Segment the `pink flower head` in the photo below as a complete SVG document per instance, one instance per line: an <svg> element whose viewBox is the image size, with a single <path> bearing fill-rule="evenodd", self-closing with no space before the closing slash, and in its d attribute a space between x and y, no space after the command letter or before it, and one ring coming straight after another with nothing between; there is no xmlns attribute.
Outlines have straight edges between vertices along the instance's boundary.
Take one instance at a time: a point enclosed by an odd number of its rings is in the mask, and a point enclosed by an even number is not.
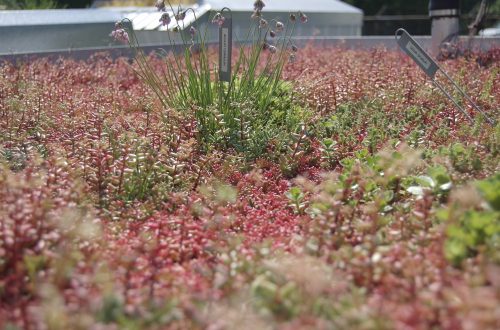
<svg viewBox="0 0 500 330"><path fill-rule="evenodd" d="M225 21L225 17L220 13L217 13L212 20L213 25L214 24L218 24L216 25L221 26L223 25Z"/></svg>
<svg viewBox="0 0 500 330"><path fill-rule="evenodd" d="M171 23L171 19L169 14L167 13L163 13L163 14L160 19L159 22L161 22L163 26L167 26Z"/></svg>
<svg viewBox="0 0 500 330"><path fill-rule="evenodd" d="M308 19L307 15L303 14L305 13L299 12L300 19L302 23L307 23L308 21Z"/></svg>
<svg viewBox="0 0 500 330"><path fill-rule="evenodd" d="M282 32L284 29L284 24L282 22L278 21L277 23L276 21L276 31L278 32Z"/></svg>
<svg viewBox="0 0 500 330"><path fill-rule="evenodd" d="M155 6L158 10L159 11L164 11L166 10L166 6L165 5L164 0L157 0Z"/></svg>
<svg viewBox="0 0 500 330"><path fill-rule="evenodd" d="M116 40L116 41L124 43L129 43L129 36L125 29L121 28L118 28L111 32L110 36Z"/></svg>

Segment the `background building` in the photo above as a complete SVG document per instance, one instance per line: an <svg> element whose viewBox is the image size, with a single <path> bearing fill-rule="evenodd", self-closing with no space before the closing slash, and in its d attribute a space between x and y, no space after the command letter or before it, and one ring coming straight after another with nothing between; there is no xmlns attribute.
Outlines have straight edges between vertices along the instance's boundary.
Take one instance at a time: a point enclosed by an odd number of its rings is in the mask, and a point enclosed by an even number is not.
<svg viewBox="0 0 500 330"><path fill-rule="evenodd" d="M294 35L303 36L354 36L361 35L361 31L363 22L363 11L357 8L338 0L267 0L263 13L265 19L276 19L287 23L290 13L301 11L307 14L309 21L307 24L297 24ZM233 15L233 19L235 27L235 31L239 34L246 32L251 23L250 17L253 11L252 1L244 0L207 0L202 2L209 4L213 11L218 11L225 7L231 8Z"/></svg>
<svg viewBox="0 0 500 330"><path fill-rule="evenodd" d="M109 36L115 22L125 18L130 21L141 45L168 45L173 41L180 41L178 33L168 32L176 26L175 20L167 27L162 26L159 20L162 14L153 7L154 1L148 1L152 5L143 7L105 7L81 9L17 10L0 10L0 54L34 53L49 51L63 51L87 48L104 48L117 45ZM306 24L297 24L293 35L299 37L322 36L360 36L362 31L363 11L338 0L310 0L306 1L296 0L267 0L263 16L271 22L273 19L288 22L289 13L301 11L308 15L310 21ZM224 7L229 7L232 11L235 41L245 41L250 25L256 23L251 17L253 10L253 1L243 0L206 0L190 5L194 10L189 12L179 28L186 30L193 24L200 32L208 29L207 41L216 40L218 28L210 23L212 16ZM170 12L171 17L175 14Z"/></svg>
<svg viewBox="0 0 500 330"><path fill-rule="evenodd" d="M298 0L267 0L263 15L268 21L279 20L287 23L290 13L305 12L308 16L310 21L306 24L296 24L294 35L298 37L345 36L361 36L363 20L363 12L357 8L337 0L310 0L306 1ZM253 1L243 0L201 0L192 6L195 11L195 15L190 11L181 27L185 29L194 24L201 32L208 28L208 40L215 40L217 35L217 27L209 23L215 13L226 7L231 9L233 20L233 32L235 40L245 41L249 29L255 22L251 17L253 10ZM117 10L121 11L125 17L129 18L142 44L157 44L168 43L170 38L176 38L163 32L168 29L160 25L159 19L162 14L145 8L123 8ZM171 31L176 25L174 19L169 27Z"/></svg>

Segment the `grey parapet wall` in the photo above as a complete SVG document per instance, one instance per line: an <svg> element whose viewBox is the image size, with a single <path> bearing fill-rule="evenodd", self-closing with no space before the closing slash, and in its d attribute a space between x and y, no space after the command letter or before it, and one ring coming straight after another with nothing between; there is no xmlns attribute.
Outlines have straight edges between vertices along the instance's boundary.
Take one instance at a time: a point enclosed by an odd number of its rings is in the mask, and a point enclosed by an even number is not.
<svg viewBox="0 0 500 330"><path fill-rule="evenodd" d="M115 22L122 18L119 12L107 10L85 9L76 9L68 10L38 10L0 11L0 54L9 54L39 52L64 49L75 49L110 46L112 41L109 35L113 28Z"/></svg>
<svg viewBox="0 0 500 330"><path fill-rule="evenodd" d="M49 58L53 59L64 58L69 58L79 60L86 60L99 53L104 53L108 54L113 58L124 57L133 58L134 52L126 46L113 46L113 47L74 49L73 50L63 49L48 51L29 52L14 54L0 54L0 66L3 61L14 62L22 62L32 60L38 58ZM297 37L294 42L300 47L305 47L309 45L317 47L338 47L342 49L350 49L369 50L377 48L381 48L391 50L397 50L398 46L393 36L366 36L364 37ZM495 48L500 48L500 37L475 37L470 44L472 50L481 51L486 51ZM155 44L141 47L145 53L150 53L155 52L161 55L166 51L170 51L177 52L186 49L183 44ZM415 40L425 48L423 49L429 49L431 42L431 36L415 36ZM469 37L460 37L459 44L465 47L469 46ZM217 47L217 43L209 41L208 46Z"/></svg>

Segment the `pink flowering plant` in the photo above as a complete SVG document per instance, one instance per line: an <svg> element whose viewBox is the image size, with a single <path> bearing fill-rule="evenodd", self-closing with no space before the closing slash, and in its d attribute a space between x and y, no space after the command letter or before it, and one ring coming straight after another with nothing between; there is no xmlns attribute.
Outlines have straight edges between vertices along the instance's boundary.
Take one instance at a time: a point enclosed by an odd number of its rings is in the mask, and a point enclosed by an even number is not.
<svg viewBox="0 0 500 330"><path fill-rule="evenodd" d="M182 51L161 54L165 65L160 68L153 68L147 55L143 52L137 39L132 30L127 35L122 22L117 23L112 35L116 40L129 44L134 51L139 75L155 93L165 108L170 111L188 113L194 116L199 133L197 138L209 149L233 149L243 152L249 151L250 158L259 156L266 150L262 149L270 140L277 141L279 150L285 148L286 141L291 140L289 135L297 131L306 115L303 109L297 106L292 106L293 84L285 83L282 77L283 68L289 63L295 61L299 49L292 41L295 25L307 22L306 15L300 12L290 14L288 22L265 18L263 12L265 5L263 1L255 1L251 26L246 37L250 44L242 42L234 56L231 76L229 82L219 81L219 68L209 58L215 50L207 41L209 33L208 26L201 30L197 23L196 12L191 8L174 8L170 2L160 0L155 3L156 8L164 13L158 21L168 29L166 33L171 47L175 48L180 40ZM215 13L208 21L220 29L232 12L226 8L220 12ZM189 13L195 17L193 24L185 18Z"/></svg>

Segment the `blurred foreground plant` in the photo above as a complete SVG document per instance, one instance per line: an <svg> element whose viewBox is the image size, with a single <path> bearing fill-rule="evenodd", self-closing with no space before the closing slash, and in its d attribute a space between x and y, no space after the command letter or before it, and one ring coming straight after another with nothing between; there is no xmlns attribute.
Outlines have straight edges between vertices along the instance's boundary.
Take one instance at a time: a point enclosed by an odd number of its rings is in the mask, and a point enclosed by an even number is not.
<svg viewBox="0 0 500 330"><path fill-rule="evenodd" d="M50 159L44 162L32 161L26 164L26 168L21 173L15 173L4 166L0 167L0 246L0 311L17 308L19 312L11 318L27 327L31 322L29 313L26 309L26 302L39 297L42 284L49 283L55 287L68 289L78 282L77 268L94 254L96 245L100 237L100 228L90 206L85 204L82 186L67 173L68 165L62 160ZM4 315L0 312L0 323Z"/></svg>
<svg viewBox="0 0 500 330"><path fill-rule="evenodd" d="M490 178L476 182L475 187L462 188L462 190L455 193L454 203L449 207L440 211L438 215L441 219L449 222L447 229L447 239L444 246L446 256L454 265L459 265L467 258L472 257L481 252L485 252L494 262L500 263L500 256L499 252L500 244L500 174L497 174Z"/></svg>

